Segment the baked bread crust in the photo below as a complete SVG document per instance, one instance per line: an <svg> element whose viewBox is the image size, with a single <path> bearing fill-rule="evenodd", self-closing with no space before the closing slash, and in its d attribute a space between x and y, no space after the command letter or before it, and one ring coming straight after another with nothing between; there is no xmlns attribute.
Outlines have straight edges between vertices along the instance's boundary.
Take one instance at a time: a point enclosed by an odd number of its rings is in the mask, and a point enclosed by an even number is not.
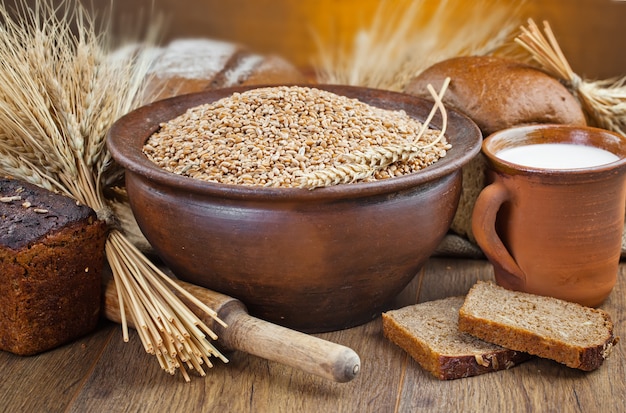
<svg viewBox="0 0 626 413"><path fill-rule="evenodd" d="M459 332L457 326L458 311L464 301L464 297L451 297L427 302L389 311L382 314L383 332L384 336L404 350L426 370L441 381L468 377L509 368L531 358L528 354L511 350L479 340L465 333Z"/></svg>
<svg viewBox="0 0 626 413"><path fill-rule="evenodd" d="M146 103L178 95L235 86L254 85L299 84L308 82L304 74L283 58L273 55L262 55L256 54L237 44L210 39L198 38L196 39L178 39L161 48L154 48L155 57L154 63L149 70L144 102Z"/></svg>
<svg viewBox="0 0 626 413"><path fill-rule="evenodd" d="M104 263L104 247L107 231L105 223L97 219L94 211L84 205L77 205L74 200L48 191L26 183L10 179L0 179L0 186L0 228L0 310L0 349L20 355L33 355L53 348L91 332L97 325L100 311L101 293L101 276Z"/></svg>
<svg viewBox="0 0 626 413"><path fill-rule="evenodd" d="M458 329L481 339L512 349L554 360L570 367L586 371L597 369L609 355L620 338L614 336L613 325L609 314L602 310L587 307L554 298L507 290L492 283L478 282L469 292L459 312Z"/></svg>
<svg viewBox="0 0 626 413"><path fill-rule="evenodd" d="M404 92L430 99L430 94L426 88L430 83L437 91L447 76L451 78L450 84L443 99L444 103L464 113L475 121L485 136L499 130L518 125L538 123L552 123L578 125L586 125L584 112L576 99L557 79L534 67L508 58L489 56L461 56L441 61L426 69L407 84Z"/></svg>

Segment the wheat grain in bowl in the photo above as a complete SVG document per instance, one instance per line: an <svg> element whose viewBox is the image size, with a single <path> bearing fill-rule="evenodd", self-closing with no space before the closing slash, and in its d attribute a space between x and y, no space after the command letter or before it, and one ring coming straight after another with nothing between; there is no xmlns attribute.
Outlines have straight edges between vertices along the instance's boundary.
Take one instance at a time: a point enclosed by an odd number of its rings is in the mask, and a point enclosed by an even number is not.
<svg viewBox="0 0 626 413"><path fill-rule="evenodd" d="M312 188L342 183L369 182L408 174L421 170L445 156L450 147L442 131L429 128L426 122L421 122L408 115L405 111L384 109L325 90L300 86L276 86L259 88L236 93L213 102L191 108L181 115L160 125L160 129L148 139L143 148L144 154L159 167L173 173L211 182L272 187L303 187Z"/></svg>

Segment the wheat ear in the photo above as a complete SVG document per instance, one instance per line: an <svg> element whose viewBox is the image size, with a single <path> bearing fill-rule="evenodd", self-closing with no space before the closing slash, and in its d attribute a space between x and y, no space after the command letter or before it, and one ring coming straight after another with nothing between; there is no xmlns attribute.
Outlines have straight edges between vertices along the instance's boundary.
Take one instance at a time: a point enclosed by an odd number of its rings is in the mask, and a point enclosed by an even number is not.
<svg viewBox="0 0 626 413"><path fill-rule="evenodd" d="M0 12L3 28L0 32L0 119L0 172L64 194L94 209L110 228L105 247L106 257L117 286L124 342L129 340L127 319L131 318L146 351L156 356L161 367L170 373L181 372L185 380L190 381L189 367L204 376L203 366L211 366L210 356L228 361L208 340L218 338L201 320L186 307L173 290L193 300L191 296L175 284L165 273L152 263L129 241L116 224L116 218L103 193L115 168L106 146L106 133L115 121L134 107L142 94L147 71L153 55L150 51L153 36L159 32L151 29L145 39L125 53L113 49L106 30L98 34L95 23L78 0L63 0L57 8L40 1L32 8L23 0L19 0L16 19L2 6ZM219 323L224 325L215 312L205 307L205 311Z"/></svg>
<svg viewBox="0 0 626 413"><path fill-rule="evenodd" d="M383 169L396 162L406 162L420 156L425 150L434 146L444 138L447 127L447 113L442 100L451 79L446 78L438 95L431 85L426 86L434 99L433 107L413 142L369 148L365 151L356 151L342 156L349 162L344 164L337 164L332 167L304 174L300 179L300 187L311 189L333 185L353 182L371 177L375 172ZM429 125L438 109L442 115L442 127L435 139L426 144L421 145L417 144L430 130Z"/></svg>
<svg viewBox="0 0 626 413"><path fill-rule="evenodd" d="M578 99L582 108L592 123L599 127L619 133L626 136L626 76L619 78L605 80L591 81L582 78L574 72L559 45L548 22L544 21L544 35L533 20L529 18L527 27L521 27L521 33L516 37L515 42L520 45L531 54L532 58L538 62L543 69L566 84L570 90Z"/></svg>

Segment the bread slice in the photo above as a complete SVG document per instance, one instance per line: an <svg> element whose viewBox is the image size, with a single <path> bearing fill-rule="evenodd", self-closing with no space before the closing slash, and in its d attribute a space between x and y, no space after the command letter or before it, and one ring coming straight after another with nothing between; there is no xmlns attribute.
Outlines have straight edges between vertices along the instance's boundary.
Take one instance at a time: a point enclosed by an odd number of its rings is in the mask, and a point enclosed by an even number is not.
<svg viewBox="0 0 626 413"><path fill-rule="evenodd" d="M382 313L383 332L386 337L408 353L425 369L441 380L457 379L509 368L530 358L528 354L507 349L475 338L468 334L459 332L457 326L458 312L465 299L459 296L426 302Z"/></svg>
<svg viewBox="0 0 626 413"><path fill-rule="evenodd" d="M459 313L458 329L481 339L512 349L551 359L573 368L590 371L599 367L609 355L613 346L620 340L613 334L613 324L608 313L602 310L586 307L559 299L508 290L493 283L480 281L471 288Z"/></svg>

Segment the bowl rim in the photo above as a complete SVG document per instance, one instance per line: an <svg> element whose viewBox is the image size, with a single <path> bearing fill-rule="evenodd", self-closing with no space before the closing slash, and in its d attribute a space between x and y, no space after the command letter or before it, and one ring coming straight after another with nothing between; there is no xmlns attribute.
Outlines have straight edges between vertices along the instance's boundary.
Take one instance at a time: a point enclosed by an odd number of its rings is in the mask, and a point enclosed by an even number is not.
<svg viewBox="0 0 626 413"><path fill-rule="evenodd" d="M482 133L476 124L466 115L447 107L448 125L446 136L452 147L445 156L432 165L414 173L377 181L335 185L313 189L303 188L277 188L208 182L172 173L157 166L142 153L141 148L150 135L158 130L160 123L170 120L183 113L189 108L214 101L238 92L265 87L274 87L282 85L253 85L218 89L181 95L153 102L135 109L119 118L107 132L106 144L113 159L129 173L137 174L155 183L168 187L184 188L186 192L231 198L239 198L264 200L271 199L334 199L363 196L401 191L434 181L459 170L481 151ZM404 109L411 116L421 121L425 121L426 115L422 117L416 114L414 110L429 112L435 102L404 93L364 87L326 84L302 84L293 86L312 87L359 99L371 105L382 107L391 101L400 107L394 110ZM429 125L441 129L441 115L438 111ZM450 129L463 133L465 138L449 133Z"/></svg>

